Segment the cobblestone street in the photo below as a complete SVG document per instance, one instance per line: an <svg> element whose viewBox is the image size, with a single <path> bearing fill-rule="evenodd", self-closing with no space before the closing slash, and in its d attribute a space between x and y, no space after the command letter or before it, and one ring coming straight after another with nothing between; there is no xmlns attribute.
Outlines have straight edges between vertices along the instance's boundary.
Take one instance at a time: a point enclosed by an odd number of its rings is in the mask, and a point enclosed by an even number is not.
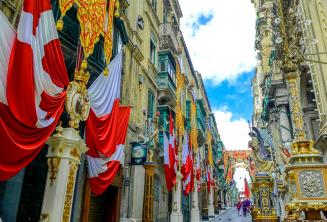
<svg viewBox="0 0 327 222"><path fill-rule="evenodd" d="M225 212L223 213L218 217L211 221L214 222L251 222L251 216L249 215L246 216L248 217L238 216L238 215L236 207L234 207L229 209Z"/></svg>

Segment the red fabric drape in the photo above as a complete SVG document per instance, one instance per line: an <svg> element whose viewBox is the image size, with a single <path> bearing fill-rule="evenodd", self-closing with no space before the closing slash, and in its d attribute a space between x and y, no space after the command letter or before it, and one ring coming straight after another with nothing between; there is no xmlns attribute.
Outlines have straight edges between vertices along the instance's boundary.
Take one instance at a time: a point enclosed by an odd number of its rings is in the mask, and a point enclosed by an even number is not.
<svg viewBox="0 0 327 222"><path fill-rule="evenodd" d="M36 84L41 84L41 80L38 80L41 70L35 70L35 66L45 70L56 87L65 88L69 82L59 40L54 39L44 43L46 45L40 45L41 41L37 42L35 50L27 43L21 42L17 37L12 47L10 57L7 73L1 73L1 75L7 74L5 91L8 104L0 103L0 180L5 180L13 176L33 160L45 143L55 128L63 110L66 92L64 91L55 95L49 95L44 90L41 94L41 99L40 104L36 104ZM52 9L49 0L36 0L32 1L24 1L23 13L33 14L33 28L25 21L21 20L27 17L21 16L19 32L23 32L25 37L36 38L36 39L48 36L49 32L56 32L54 20L46 29L39 28L39 36L34 36L40 20L44 12ZM42 128L37 128L38 117L36 109L37 105L45 112L47 121L51 116L54 120L49 126ZM42 56L42 62L34 60ZM25 36L30 32L33 36ZM43 22L49 21L44 18ZM44 53L40 54L43 49ZM2 42L0 44L6 44Z"/></svg>
<svg viewBox="0 0 327 222"><path fill-rule="evenodd" d="M113 159L107 162L107 170L104 172L99 174L98 177L89 178L90 188L91 186L91 192L96 195L101 195L110 185L113 181L120 169L121 162L123 158L124 153L122 151L122 154L117 158L119 159ZM131 108L129 107L120 107L118 108L117 117L118 121L117 122L115 133L115 140L114 138L115 145L115 149L116 151L119 146L120 145L124 145L126 139L127 133L130 114Z"/></svg>
<svg viewBox="0 0 327 222"><path fill-rule="evenodd" d="M86 122L86 143L89 148L88 154L93 157L99 157L98 151L105 156L109 157L115 152L116 148L116 134L114 133L119 125L117 121L120 121L118 116L121 108L119 108L119 99L116 99L112 108L111 113L105 116L101 117L97 117L95 113L91 110L88 118Z"/></svg>

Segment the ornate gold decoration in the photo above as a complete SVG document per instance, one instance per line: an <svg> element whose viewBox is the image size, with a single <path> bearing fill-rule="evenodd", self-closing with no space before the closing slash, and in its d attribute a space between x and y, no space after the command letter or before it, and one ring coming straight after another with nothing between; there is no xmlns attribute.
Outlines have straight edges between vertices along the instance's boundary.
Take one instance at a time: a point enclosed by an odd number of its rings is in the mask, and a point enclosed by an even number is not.
<svg viewBox="0 0 327 222"><path fill-rule="evenodd" d="M192 95L191 104L191 111L190 115L191 123L191 128L190 135L192 147L195 153L196 151L197 153L198 145L197 139L198 137L197 125L196 114L196 104L195 97L194 99Z"/></svg>
<svg viewBox="0 0 327 222"><path fill-rule="evenodd" d="M209 127L207 130L207 137L208 153L208 163L212 166L213 166L212 145L212 137Z"/></svg>
<svg viewBox="0 0 327 222"><path fill-rule="evenodd" d="M106 34L104 40L104 50L106 62L109 63L112 56L112 50L113 44L112 46L113 40L113 19L115 8L115 2L114 0L110 0L109 5L108 15L107 20L107 25ZM103 73L105 74L103 75L108 75L107 71Z"/></svg>
<svg viewBox="0 0 327 222"><path fill-rule="evenodd" d="M260 222L264 222L269 221L274 222L278 219L273 205L272 202L272 193L274 185L274 181L273 181L272 177L267 174L263 175L256 175L252 184L252 191L254 202L255 207L253 211L253 220Z"/></svg>
<svg viewBox="0 0 327 222"><path fill-rule="evenodd" d="M62 222L69 222L70 220L71 210L73 198L75 183L76 177L76 173L78 168L76 163L72 161L69 161L70 168L69 170L69 174L67 184L65 200L63 212Z"/></svg>
<svg viewBox="0 0 327 222"><path fill-rule="evenodd" d="M47 161L49 174L50 185L52 186L53 182L56 180L58 171L59 169L60 162L60 158L58 157L49 157Z"/></svg>
<svg viewBox="0 0 327 222"><path fill-rule="evenodd" d="M80 29L81 27L80 36L80 41L83 48L85 58L89 57L93 53L94 45L98 42L101 32L103 32L105 19L106 9L107 0L91 0L93 1L85 0L79 0L75 2L79 6L77 14L77 17L80 23Z"/></svg>
<svg viewBox="0 0 327 222"><path fill-rule="evenodd" d="M146 222L153 222L153 211L154 191L154 171L156 167L156 165L152 164L144 164L145 172L145 189L144 193L143 212L143 221Z"/></svg>
<svg viewBox="0 0 327 222"><path fill-rule="evenodd" d="M89 72L85 70L86 68L86 61L83 61L80 70L75 70L75 72L74 81L70 82L68 88L67 87L66 105L66 109L69 114L70 114L70 118L69 125L73 128L78 128L80 120L81 121L83 121L87 119L89 112L90 108L90 104L86 87L86 85L90 76Z"/></svg>
<svg viewBox="0 0 327 222"><path fill-rule="evenodd" d="M65 16L67 11L72 7L75 0L59 0L59 5L61 13L61 15L58 21L57 22L56 26L59 31L61 31L62 30L64 25L63 21L63 17Z"/></svg>
<svg viewBox="0 0 327 222"><path fill-rule="evenodd" d="M49 222L50 220L50 218L48 213L42 213L40 217L40 221L43 222Z"/></svg>

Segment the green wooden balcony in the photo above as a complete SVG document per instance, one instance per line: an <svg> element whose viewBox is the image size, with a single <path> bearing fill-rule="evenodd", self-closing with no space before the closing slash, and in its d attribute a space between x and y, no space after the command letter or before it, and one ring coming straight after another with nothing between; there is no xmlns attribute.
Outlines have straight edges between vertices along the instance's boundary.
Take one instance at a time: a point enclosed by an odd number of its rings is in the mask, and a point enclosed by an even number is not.
<svg viewBox="0 0 327 222"><path fill-rule="evenodd" d="M159 53L159 72L157 77L158 91L158 99L159 105L162 105L167 104L172 105L176 104L176 76L175 72L176 68L175 62L170 52L161 52L163 53Z"/></svg>

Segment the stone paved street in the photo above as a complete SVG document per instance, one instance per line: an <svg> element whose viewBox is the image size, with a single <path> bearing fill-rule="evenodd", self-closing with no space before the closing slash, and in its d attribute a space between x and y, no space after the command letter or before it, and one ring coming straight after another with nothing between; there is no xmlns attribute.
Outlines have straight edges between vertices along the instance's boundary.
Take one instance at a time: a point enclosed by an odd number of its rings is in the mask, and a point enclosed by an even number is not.
<svg viewBox="0 0 327 222"><path fill-rule="evenodd" d="M223 213L218 217L211 221L214 222L251 222L251 216L249 215L246 216L248 217L238 216L238 215L236 207L234 207L229 209L225 212Z"/></svg>

